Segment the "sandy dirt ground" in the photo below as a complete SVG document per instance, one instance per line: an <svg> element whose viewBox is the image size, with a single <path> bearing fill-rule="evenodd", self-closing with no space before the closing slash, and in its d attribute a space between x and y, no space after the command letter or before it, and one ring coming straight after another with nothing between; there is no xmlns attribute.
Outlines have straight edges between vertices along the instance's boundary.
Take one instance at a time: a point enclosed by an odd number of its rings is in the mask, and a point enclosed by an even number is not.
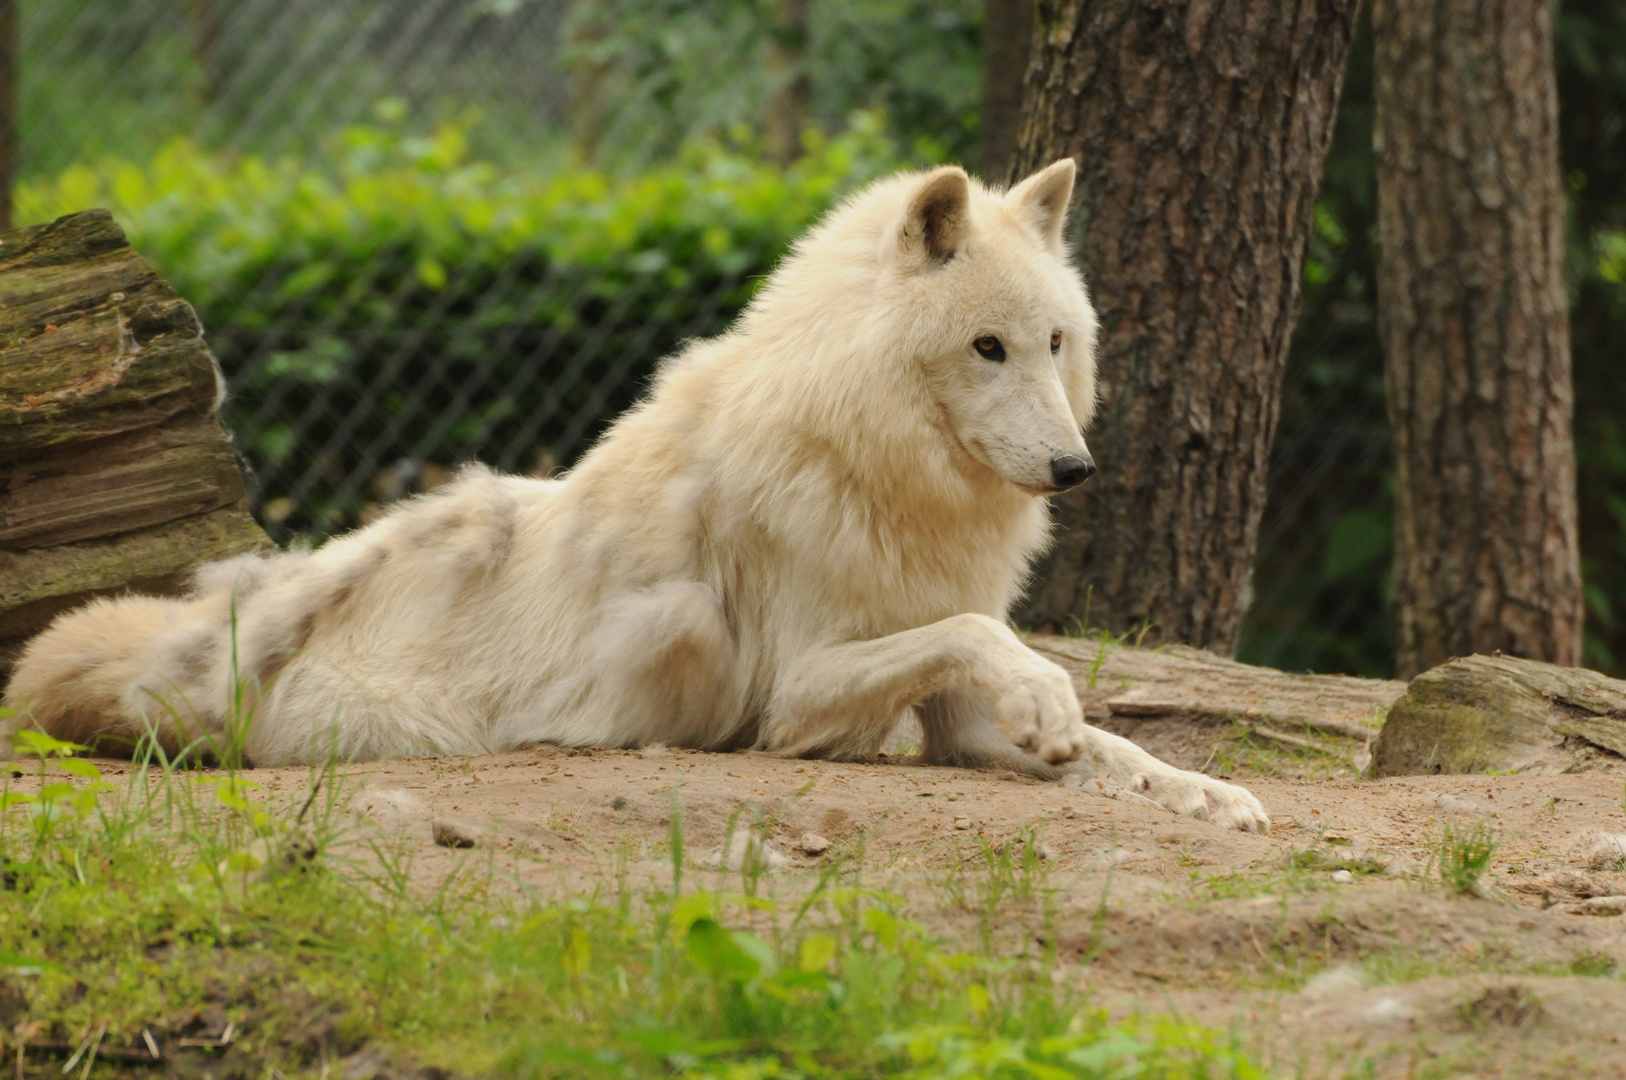
<svg viewBox="0 0 1626 1080"><path fill-rule="evenodd" d="M787 760L756 753L713 754L661 748L629 751L541 748L496 756L388 762L350 768L346 781L354 830L393 833L413 855L414 874L430 884L463 864L555 897L609 891L620 875L636 888L669 884L672 814L680 811L691 886L738 892L746 880L724 857L724 835L762 834L772 865L755 884L765 895L804 896L824 872L894 894L908 914L955 944L1053 957L1054 974L1116 1012L1176 1011L1229 1031L1282 1075L1626 1077L1626 918L1609 898L1626 895L1626 866L1610 840L1626 834L1621 774L1604 771L1555 777L1441 777L1361 781L1322 764L1319 777L1237 776L1260 796L1275 821L1270 836L1229 832L1096 787L912 765L902 758L857 764ZM1447 824L1462 831L1483 820L1499 842L1480 897L1444 890L1432 865ZM1029 843L1027 893L1010 877L1002 893L987 868L987 850L1006 851L1016 866ZM272 792L292 792L310 780L303 768L249 773ZM435 843L436 823L476 841L468 850ZM1255 766L1284 772L1281 760L1258 757Z"/></svg>

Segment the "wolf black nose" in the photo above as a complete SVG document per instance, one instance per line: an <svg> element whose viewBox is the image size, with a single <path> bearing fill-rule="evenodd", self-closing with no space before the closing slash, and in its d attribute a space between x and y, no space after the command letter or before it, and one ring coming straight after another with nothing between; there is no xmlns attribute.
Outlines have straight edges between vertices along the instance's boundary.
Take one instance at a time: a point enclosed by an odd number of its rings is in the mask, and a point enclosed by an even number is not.
<svg viewBox="0 0 1626 1080"><path fill-rule="evenodd" d="M1090 478L1096 471L1096 465L1087 454L1081 457L1073 454L1062 454L1053 458L1050 464L1054 482L1060 490L1073 488Z"/></svg>

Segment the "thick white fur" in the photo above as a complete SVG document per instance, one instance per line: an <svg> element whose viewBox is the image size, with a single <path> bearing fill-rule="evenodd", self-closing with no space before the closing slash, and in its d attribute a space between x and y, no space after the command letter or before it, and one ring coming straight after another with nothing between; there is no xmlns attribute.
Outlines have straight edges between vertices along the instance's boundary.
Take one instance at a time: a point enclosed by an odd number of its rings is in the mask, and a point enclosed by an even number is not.
<svg viewBox="0 0 1626 1080"><path fill-rule="evenodd" d="M186 600L103 599L60 618L23 653L6 698L48 731L79 740L156 731L167 745L222 732L242 686L252 715L242 747L254 764L302 763L334 751L354 758L495 752L537 742L624 747L659 742L714 749L750 746L794 755L869 757L909 709L920 715L928 762L1004 767L1054 779L1070 768L1138 792L1172 810L1243 828L1268 828L1263 807L1244 789L1165 765L1127 741L1085 725L1067 673L1022 645L1004 620L1047 536L1052 457L1087 454L1080 432L1094 413L1096 317L1062 243L1074 166L1063 160L1005 193L986 189L955 168L892 177L857 194L806 235L727 334L693 344L663 365L653 388L563 479L540 481L467 468L455 482L319 549L209 565ZM971 343L990 334L1004 344L1004 362L986 360Z"/></svg>

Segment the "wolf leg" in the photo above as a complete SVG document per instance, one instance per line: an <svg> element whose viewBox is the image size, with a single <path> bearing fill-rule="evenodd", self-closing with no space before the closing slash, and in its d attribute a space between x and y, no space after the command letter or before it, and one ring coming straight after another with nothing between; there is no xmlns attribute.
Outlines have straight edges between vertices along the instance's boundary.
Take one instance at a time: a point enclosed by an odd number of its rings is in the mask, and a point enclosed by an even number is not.
<svg viewBox="0 0 1626 1080"><path fill-rule="evenodd" d="M985 615L965 614L881 638L821 647L794 659L780 674L763 734L764 748L792 754L846 757L878 744L903 711L945 691L989 693L999 729L1010 742L1034 753L1039 761L1056 765L1074 759L1084 750L1085 730L1080 706L1067 672L1024 646L1007 626Z"/></svg>
<svg viewBox="0 0 1626 1080"><path fill-rule="evenodd" d="M586 744L608 741L628 745L661 742L712 748L728 745L733 733L717 721L735 711L727 695L728 670L733 660L733 647L721 603L713 589L699 582L675 581L623 597L607 605L607 614L596 636L592 667L599 674L595 706L575 726L573 741Z"/></svg>
<svg viewBox="0 0 1626 1080"><path fill-rule="evenodd" d="M1228 828L1269 832L1269 818L1257 798L1244 788L1195 772L1179 769L1160 760L1127 739L1088 725L1084 727L1084 749L1077 760L1062 766L1049 765L1016 748L997 728L990 706L976 695L944 693L925 701L919 711L926 744L922 756L927 763L974 768L1005 768L1051 781L1070 773L1110 782L1178 814L1209 820Z"/></svg>
<svg viewBox="0 0 1626 1080"><path fill-rule="evenodd" d="M1068 672L1026 648L1007 626L985 616L967 614L879 639L824 647L800 656L781 676L765 733L766 749L805 755L847 756L858 748L874 744L906 708L920 706L928 761L977 767L999 766L1054 780L1065 770L1111 781L1176 813L1208 818L1228 827L1267 830L1270 822L1259 802L1245 789L1165 764L1124 738L1087 726Z"/></svg>

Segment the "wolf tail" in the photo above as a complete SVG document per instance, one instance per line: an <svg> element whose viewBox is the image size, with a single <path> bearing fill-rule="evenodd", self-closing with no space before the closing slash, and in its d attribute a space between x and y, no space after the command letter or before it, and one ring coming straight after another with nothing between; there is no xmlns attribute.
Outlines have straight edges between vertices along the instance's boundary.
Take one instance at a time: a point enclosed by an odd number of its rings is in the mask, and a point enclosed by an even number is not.
<svg viewBox="0 0 1626 1080"><path fill-rule="evenodd" d="M217 758L233 741L233 722L246 722L264 687L303 644L319 614L341 602L370 560L364 548L352 558L314 560L308 552L243 557L202 567L188 596L174 600L134 595L99 599L62 615L27 645L17 662L3 701L16 712L0 721L0 755L10 748L10 735L21 728L37 728L57 738L94 746L102 753L127 754L147 735L171 756L198 742Z"/></svg>
<svg viewBox="0 0 1626 1080"><path fill-rule="evenodd" d="M141 596L99 599L57 618L48 629L31 641L19 658L5 695L5 705L17 711L1 720L0 734L7 736L0 752L10 748L10 735L18 729L36 727L57 738L85 744L134 744L145 730L126 708L130 688L145 671L144 655L153 641L161 636L181 602Z"/></svg>
<svg viewBox="0 0 1626 1080"><path fill-rule="evenodd" d="M342 618L345 603L390 559L409 567L411 580L424 582L422 608L431 618L469 581L482 577L505 557L514 527L516 502L501 479L480 466L468 466L447 488L403 503L384 520L314 551L295 550L264 556L249 555L201 567L187 596L176 600L136 596L100 599L60 616L23 650L4 698L17 714L0 720L0 757L10 746L10 735L21 727L37 727L56 737L126 753L148 734L169 754L202 739L210 752L241 752L249 721L276 677L307 644L325 618Z"/></svg>

